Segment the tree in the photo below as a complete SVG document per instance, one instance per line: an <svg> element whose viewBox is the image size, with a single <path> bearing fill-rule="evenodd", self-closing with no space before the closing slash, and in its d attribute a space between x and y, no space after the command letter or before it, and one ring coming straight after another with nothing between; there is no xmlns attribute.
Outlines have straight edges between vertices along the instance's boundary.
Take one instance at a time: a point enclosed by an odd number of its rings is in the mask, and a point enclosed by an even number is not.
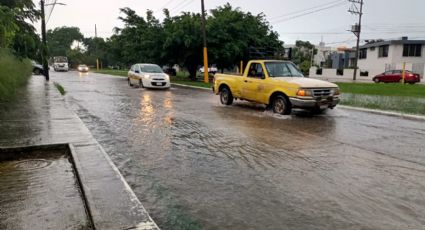
<svg viewBox="0 0 425 230"><path fill-rule="evenodd" d="M197 67L202 64L202 51L203 45L201 31L201 15L199 14L189 13L187 12L173 18L167 17L164 23L164 31L165 41L163 46L164 56L168 57L168 59L176 64L182 65L187 68L191 78L194 79L196 76Z"/></svg>
<svg viewBox="0 0 425 230"><path fill-rule="evenodd" d="M211 62L217 64L217 67L221 69L235 66L242 60L247 62L250 58L249 48L257 48L265 50L269 53L275 53L283 50L283 42L278 39L278 34L273 31L266 19L264 14L253 15L250 13L241 12L240 8L234 8L228 3L211 11L211 16L207 19L208 39L208 43Z"/></svg>
<svg viewBox="0 0 425 230"><path fill-rule="evenodd" d="M80 31L79 28L75 27L67 27L63 26L65 27L59 27L52 30L48 30L47 33L47 44L50 56L64 56L71 50L71 46L75 41L82 42L82 41L84 37Z"/></svg>
<svg viewBox="0 0 425 230"><path fill-rule="evenodd" d="M0 3L0 48L9 48L13 50L16 55L23 57L29 57L35 59L38 57L38 49L40 46L40 40L35 31L35 29L29 22L33 23L38 20L40 13L35 8L35 6L32 0L2 0Z"/></svg>
<svg viewBox="0 0 425 230"><path fill-rule="evenodd" d="M160 64L164 62L161 58L162 52L162 45L164 40L163 35L163 30L160 22L153 16L153 12L149 10L146 13L146 19L137 15L135 11L129 8L124 8L120 11L125 15L118 18L125 23L123 28L115 28L116 34L114 35L108 40L109 46L114 54L120 56L121 62L122 63L128 66L137 62L148 62ZM116 60L117 58L110 58Z"/></svg>
<svg viewBox="0 0 425 230"><path fill-rule="evenodd" d="M98 59L103 65L107 66L110 62L108 52L109 48L108 43L102 38L96 37L93 37L89 38L85 38L83 39L83 43L85 47L85 50L84 55L86 56L84 64L85 63L91 65L96 65L96 60Z"/></svg>
<svg viewBox="0 0 425 230"><path fill-rule="evenodd" d="M293 62L298 65L301 70L304 74L308 74L311 66L311 62L312 56L313 55L317 54L317 50L314 45L309 42L310 41L305 41L297 40L295 46L295 47L292 52L293 52Z"/></svg>

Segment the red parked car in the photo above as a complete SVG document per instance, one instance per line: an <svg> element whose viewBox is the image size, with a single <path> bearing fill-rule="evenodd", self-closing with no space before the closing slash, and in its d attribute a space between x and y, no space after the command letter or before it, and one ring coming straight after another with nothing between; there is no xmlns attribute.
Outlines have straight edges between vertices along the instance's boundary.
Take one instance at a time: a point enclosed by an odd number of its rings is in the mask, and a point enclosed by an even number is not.
<svg viewBox="0 0 425 230"><path fill-rule="evenodd" d="M401 82L402 76L402 70L391 70L380 74L374 77L373 80L376 83L385 82L383 83L396 82ZM405 73L405 82L408 83L413 84L419 82L420 82L420 75L418 74L416 74L406 70Z"/></svg>

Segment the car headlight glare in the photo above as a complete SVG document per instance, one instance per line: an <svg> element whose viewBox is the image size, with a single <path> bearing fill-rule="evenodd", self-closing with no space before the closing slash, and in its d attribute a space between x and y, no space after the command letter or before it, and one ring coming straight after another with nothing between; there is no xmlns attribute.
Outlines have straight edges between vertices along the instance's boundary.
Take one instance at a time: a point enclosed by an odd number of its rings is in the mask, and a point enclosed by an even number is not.
<svg viewBox="0 0 425 230"><path fill-rule="evenodd" d="M297 91L297 96L312 96L312 91L307 89L301 89Z"/></svg>

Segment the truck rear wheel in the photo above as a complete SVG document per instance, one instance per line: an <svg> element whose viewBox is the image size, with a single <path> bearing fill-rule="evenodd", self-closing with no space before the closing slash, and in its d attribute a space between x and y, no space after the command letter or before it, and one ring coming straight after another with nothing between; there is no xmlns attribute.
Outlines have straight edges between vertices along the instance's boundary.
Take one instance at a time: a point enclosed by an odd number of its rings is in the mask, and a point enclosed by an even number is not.
<svg viewBox="0 0 425 230"><path fill-rule="evenodd" d="M276 113L284 115L288 115L290 114L292 109L288 99L281 95L279 95L275 97L272 104L273 112Z"/></svg>
<svg viewBox="0 0 425 230"><path fill-rule="evenodd" d="M233 103L233 99L234 99L232 94L230 90L226 87L224 87L220 92L220 100L223 105L231 105Z"/></svg>

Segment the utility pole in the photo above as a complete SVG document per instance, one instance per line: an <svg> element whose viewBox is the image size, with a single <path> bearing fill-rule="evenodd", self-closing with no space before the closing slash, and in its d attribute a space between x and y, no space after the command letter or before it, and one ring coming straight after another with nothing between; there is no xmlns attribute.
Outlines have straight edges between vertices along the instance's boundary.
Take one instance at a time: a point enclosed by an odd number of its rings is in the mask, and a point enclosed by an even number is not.
<svg viewBox="0 0 425 230"><path fill-rule="evenodd" d="M204 82L207 83L209 82L209 78L208 63L208 54L207 49L206 26L205 11L204 0L201 0L202 19L202 24L203 42L203 48L204 66Z"/></svg>
<svg viewBox="0 0 425 230"><path fill-rule="evenodd" d="M357 37L356 47L355 54L355 58L354 69L353 80L355 81L357 76L358 66L359 52L359 48L361 29L361 21L363 13L363 4L364 4L363 0L349 0L352 4L349 10L347 11L351 13L351 14L358 15L358 19L359 19L358 23L352 26L351 32Z"/></svg>
<svg viewBox="0 0 425 230"><path fill-rule="evenodd" d="M42 42L42 46L41 50L42 60L43 70L46 81L49 81L49 70L48 61L47 42L46 30L45 11L45 6L47 6L52 5L53 7L56 5L66 5L63 3L59 3L55 2L51 4L45 4L45 0L40 0L41 14L41 28ZM50 18L51 13L48 17ZM53 10L54 9L52 9L51 14Z"/></svg>
<svg viewBox="0 0 425 230"><path fill-rule="evenodd" d="M311 51L311 57L310 68L313 66L314 62L314 48L315 50L314 46Z"/></svg>
<svg viewBox="0 0 425 230"><path fill-rule="evenodd" d="M96 68L98 72L99 70L99 60L100 59L96 58ZM95 37L96 39L97 37L97 26L95 23ZM95 42L96 50L97 52L97 41L95 38L94 42Z"/></svg>
<svg viewBox="0 0 425 230"><path fill-rule="evenodd" d="M43 71L46 81L49 81L49 70L47 56L47 45L46 32L45 13L45 4L44 0L42 0L40 1L41 9L41 23L42 43L42 47L41 51L42 59Z"/></svg>

